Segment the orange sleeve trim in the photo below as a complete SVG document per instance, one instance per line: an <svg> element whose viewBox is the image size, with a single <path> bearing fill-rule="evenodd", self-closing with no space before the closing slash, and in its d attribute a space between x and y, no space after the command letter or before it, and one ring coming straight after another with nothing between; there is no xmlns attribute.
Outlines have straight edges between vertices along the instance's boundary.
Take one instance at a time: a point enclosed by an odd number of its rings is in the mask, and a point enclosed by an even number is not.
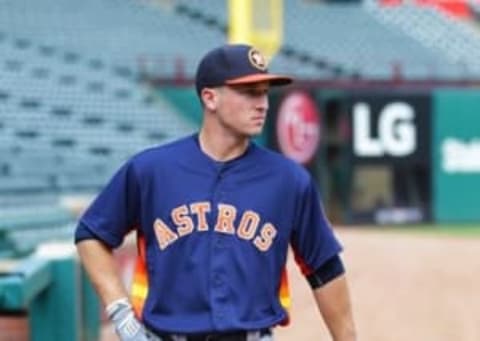
<svg viewBox="0 0 480 341"><path fill-rule="evenodd" d="M131 300L134 311L137 318L142 319L143 311L144 304L148 294L148 283L149 285L148 274L146 264L146 254L145 250L146 246L144 237L143 237L138 230L137 235L137 250L138 254L136 259L132 283L130 294L131 296Z"/></svg>
<svg viewBox="0 0 480 341"><path fill-rule="evenodd" d="M311 274L316 270L314 269L313 269L309 266L308 266L304 260L300 255L295 249L293 249L295 262L296 262L300 269L302 274L305 276L307 276Z"/></svg>

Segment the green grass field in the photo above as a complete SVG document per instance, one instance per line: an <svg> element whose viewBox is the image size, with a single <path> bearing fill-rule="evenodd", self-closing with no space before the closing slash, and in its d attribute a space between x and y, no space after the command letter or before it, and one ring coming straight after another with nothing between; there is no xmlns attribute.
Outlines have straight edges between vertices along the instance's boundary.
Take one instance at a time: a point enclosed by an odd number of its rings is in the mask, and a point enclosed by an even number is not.
<svg viewBox="0 0 480 341"><path fill-rule="evenodd" d="M420 232L423 230L430 232L446 234L451 235L456 235L473 236L480 237L480 224L451 224L447 225L420 225L416 227Z"/></svg>
<svg viewBox="0 0 480 341"><path fill-rule="evenodd" d="M437 225L433 224L419 224L417 225L409 225L387 226L381 226L371 228L377 230L383 230L387 232L394 232L413 233L417 234L440 235L453 236L472 237L476 237L480 238L480 224L441 224Z"/></svg>

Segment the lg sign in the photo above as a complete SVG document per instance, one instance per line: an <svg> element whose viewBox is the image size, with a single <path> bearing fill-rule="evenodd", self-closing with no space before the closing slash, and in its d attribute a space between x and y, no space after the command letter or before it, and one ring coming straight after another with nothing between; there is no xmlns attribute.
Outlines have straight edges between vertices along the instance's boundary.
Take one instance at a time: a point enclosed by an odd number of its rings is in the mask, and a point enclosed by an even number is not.
<svg viewBox="0 0 480 341"><path fill-rule="evenodd" d="M320 137L319 116L314 101L306 93L300 92L294 92L286 97L281 104L278 112L277 129L278 144L281 151L287 156L300 163L306 163L311 160L315 153L318 146Z"/></svg>
<svg viewBox="0 0 480 341"><path fill-rule="evenodd" d="M353 105L353 147L355 155L362 157L380 157L384 156L401 157L407 156L414 153L417 147L417 135L416 126L414 122L415 116L414 108L410 104L403 102L396 102L385 105L378 115L376 115L376 121L372 121L374 119L369 105L361 102ZM372 128L373 124L377 125L378 136L374 137Z"/></svg>

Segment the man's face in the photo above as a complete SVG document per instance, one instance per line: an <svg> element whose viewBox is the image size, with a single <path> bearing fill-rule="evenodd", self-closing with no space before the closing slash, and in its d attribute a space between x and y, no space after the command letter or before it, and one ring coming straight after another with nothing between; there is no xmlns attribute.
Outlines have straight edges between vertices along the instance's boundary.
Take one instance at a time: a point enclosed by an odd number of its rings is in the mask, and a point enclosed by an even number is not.
<svg viewBox="0 0 480 341"><path fill-rule="evenodd" d="M268 98L269 82L259 82L247 84L224 86L215 89L218 96L218 100L216 106L215 114L220 125L232 133L239 136L246 137L250 137L261 133L265 123L268 107Z"/></svg>

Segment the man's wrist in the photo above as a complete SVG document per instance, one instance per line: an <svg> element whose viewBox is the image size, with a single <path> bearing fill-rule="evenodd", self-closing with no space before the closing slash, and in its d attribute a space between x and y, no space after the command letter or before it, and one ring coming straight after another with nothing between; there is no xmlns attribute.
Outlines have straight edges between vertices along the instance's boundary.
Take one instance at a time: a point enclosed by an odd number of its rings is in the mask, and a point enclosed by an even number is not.
<svg viewBox="0 0 480 341"><path fill-rule="evenodd" d="M123 312L127 312L131 310L133 310L133 308L127 297L123 297L123 298L118 299L110 303L106 306L105 311L109 319L113 321L117 318L119 314Z"/></svg>
<svg viewBox="0 0 480 341"><path fill-rule="evenodd" d="M135 317L132 305L127 298L122 298L114 301L107 305L105 309L108 317L114 325L117 334L122 341L147 341L146 331L142 323Z"/></svg>

